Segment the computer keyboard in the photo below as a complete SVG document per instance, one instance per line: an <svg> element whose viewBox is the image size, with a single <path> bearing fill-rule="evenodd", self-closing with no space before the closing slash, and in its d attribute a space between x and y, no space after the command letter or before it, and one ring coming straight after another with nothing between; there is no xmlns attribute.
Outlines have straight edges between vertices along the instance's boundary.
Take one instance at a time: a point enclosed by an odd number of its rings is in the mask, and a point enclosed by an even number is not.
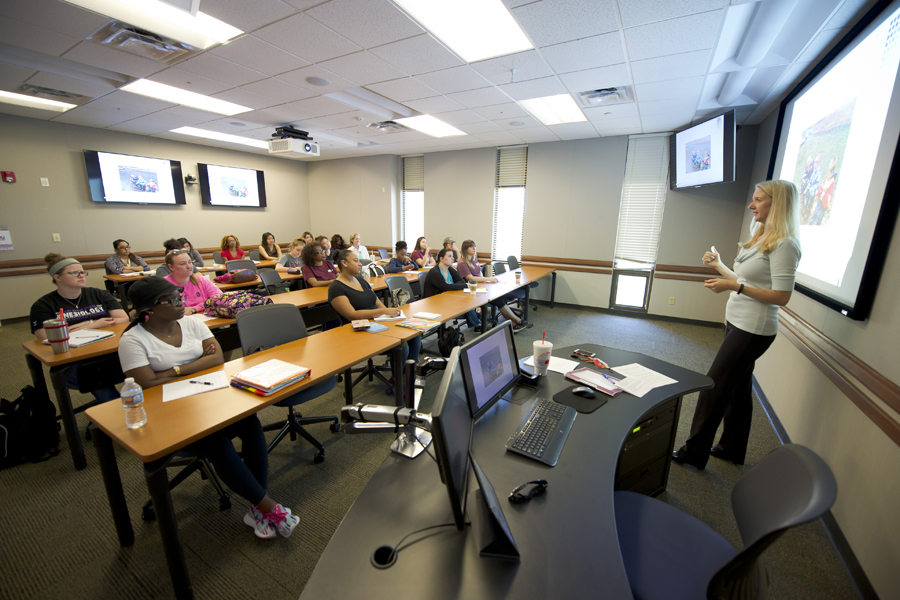
<svg viewBox="0 0 900 600"><path fill-rule="evenodd" d="M535 402L530 413L519 426L516 431L509 439L506 445L507 449L552 466L556 465L559 457L577 413L574 409L544 398L538 398Z"/></svg>

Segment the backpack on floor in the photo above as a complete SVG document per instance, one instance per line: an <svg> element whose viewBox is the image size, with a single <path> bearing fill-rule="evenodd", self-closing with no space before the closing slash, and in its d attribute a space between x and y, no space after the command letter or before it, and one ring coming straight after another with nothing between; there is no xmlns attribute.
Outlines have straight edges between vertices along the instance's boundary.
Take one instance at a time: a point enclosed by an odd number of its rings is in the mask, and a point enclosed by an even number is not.
<svg viewBox="0 0 900 600"><path fill-rule="evenodd" d="M444 357L449 357L454 347L463 345L466 341L464 336L454 325L442 324L438 333L438 347L440 354Z"/></svg>
<svg viewBox="0 0 900 600"><path fill-rule="evenodd" d="M231 291L207 299L204 304L204 314L211 317L228 318L233 318L241 311L251 307L264 305L273 303L271 298L244 291Z"/></svg>
<svg viewBox="0 0 900 600"><path fill-rule="evenodd" d="M56 419L56 408L48 398L40 396L30 385L21 390L19 398L11 402L5 399L0 399L0 470L28 461L33 463L45 461L59 453L59 435L60 425Z"/></svg>

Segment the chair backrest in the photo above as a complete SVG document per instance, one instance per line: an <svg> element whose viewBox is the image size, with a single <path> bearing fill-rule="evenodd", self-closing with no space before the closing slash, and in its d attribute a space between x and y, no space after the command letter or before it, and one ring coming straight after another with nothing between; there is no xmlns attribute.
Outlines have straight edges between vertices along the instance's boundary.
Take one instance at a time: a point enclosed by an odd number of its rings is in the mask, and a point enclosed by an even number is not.
<svg viewBox="0 0 900 600"><path fill-rule="evenodd" d="M373 262L372 261L371 259L361 259L359 262L361 266L367 265Z"/></svg>
<svg viewBox="0 0 900 600"><path fill-rule="evenodd" d="M277 293L284 292L284 287L280 285L282 282L282 278L278 272L271 268L259 269L258 274L268 294L272 295Z"/></svg>
<svg viewBox="0 0 900 600"><path fill-rule="evenodd" d="M251 260L260 261L261 259L260 254L258 249L255 248L248 251L249 257Z"/></svg>
<svg viewBox="0 0 900 600"><path fill-rule="evenodd" d="M370 269L374 275L375 276L383 276L385 275L385 271L383 267L377 265L373 265Z"/></svg>
<svg viewBox="0 0 900 600"><path fill-rule="evenodd" d="M424 282L429 272L430 271L424 271L424 270L419 273L418 278L420 289L424 295Z"/></svg>
<svg viewBox="0 0 900 600"><path fill-rule="evenodd" d="M307 337L307 330L301 313L295 306L287 304L270 304L246 309L237 314L236 320L242 351L245 356L258 351L271 348Z"/></svg>
<svg viewBox="0 0 900 600"><path fill-rule="evenodd" d="M386 259L390 256L387 250L383 248L379 248L378 251L381 259Z"/></svg>
<svg viewBox="0 0 900 600"><path fill-rule="evenodd" d="M515 270L520 267L520 263L515 255L509 255L507 261L510 270Z"/></svg>
<svg viewBox="0 0 900 600"><path fill-rule="evenodd" d="M159 277L164 277L170 274L171 272L167 265L163 264L156 269L155 275Z"/></svg>
<svg viewBox="0 0 900 600"><path fill-rule="evenodd" d="M222 256L221 251L217 251L213 252L213 259L215 264L224 264L224 261Z"/></svg>
<svg viewBox="0 0 900 600"><path fill-rule="evenodd" d="M506 265L502 262L497 262L492 263L493 271L493 275L498 275L506 272Z"/></svg>
<svg viewBox="0 0 900 600"><path fill-rule="evenodd" d="M399 276L390 277L385 279L390 295L393 297L395 290L401 289L406 291L409 295L410 302L413 300L414 296L413 292L408 280L403 276L397 275Z"/></svg>
<svg viewBox="0 0 900 600"><path fill-rule="evenodd" d="M232 272L238 270L245 269L249 269L255 272L257 271L257 267L252 260L248 259L241 259L237 260L227 261L225 264L227 272Z"/></svg>
<svg viewBox="0 0 900 600"><path fill-rule="evenodd" d="M732 506L745 549L721 568L710 581L707 592L708 597L732 597L728 591L748 590L754 598L759 585L764 585L765 578L759 571L757 560L762 552L789 528L814 520L830 509L836 499L837 483L828 465L812 450L796 444L786 444L772 451L742 477L732 490Z"/></svg>

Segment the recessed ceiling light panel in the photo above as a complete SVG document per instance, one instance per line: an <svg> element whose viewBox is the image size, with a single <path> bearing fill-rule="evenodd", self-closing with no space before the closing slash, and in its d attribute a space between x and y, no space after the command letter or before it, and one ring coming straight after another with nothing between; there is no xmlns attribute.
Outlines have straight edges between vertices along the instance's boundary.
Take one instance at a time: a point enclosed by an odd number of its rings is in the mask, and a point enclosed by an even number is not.
<svg viewBox="0 0 900 600"><path fill-rule="evenodd" d="M419 116L395 119L395 121L403 125L434 137L445 137L466 135L464 132L430 115L421 115Z"/></svg>
<svg viewBox="0 0 900 600"><path fill-rule="evenodd" d="M200 129L191 127L183 127L171 130L171 133L177 133L207 139L211 139L226 142L240 144L264 150L268 150L268 144L265 142L234 135L213 131Z"/></svg>
<svg viewBox="0 0 900 600"><path fill-rule="evenodd" d="M229 116L250 111L250 108L167 85L145 79L141 79L120 88L125 91L138 94L173 103Z"/></svg>
<svg viewBox="0 0 900 600"><path fill-rule="evenodd" d="M0 91L0 102L31 108L54 111L62 113L76 107L78 105L31 96L27 96L22 94Z"/></svg>
<svg viewBox="0 0 900 600"><path fill-rule="evenodd" d="M558 95L516 102L545 125L552 125L588 121L581 110L569 94L562 94Z"/></svg>

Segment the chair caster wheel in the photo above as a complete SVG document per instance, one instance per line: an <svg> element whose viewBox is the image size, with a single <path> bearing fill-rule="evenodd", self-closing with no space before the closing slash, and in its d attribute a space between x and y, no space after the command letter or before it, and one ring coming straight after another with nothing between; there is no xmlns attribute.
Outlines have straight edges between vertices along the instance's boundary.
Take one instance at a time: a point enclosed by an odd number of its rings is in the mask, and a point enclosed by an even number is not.
<svg viewBox="0 0 900 600"><path fill-rule="evenodd" d="M325 459L324 452L322 451L318 451L314 456L314 463L317 464L321 464Z"/></svg>
<svg viewBox="0 0 900 600"><path fill-rule="evenodd" d="M339 423L336 422L331 424L330 428L333 433L336 433L341 431L341 427Z"/></svg>
<svg viewBox="0 0 900 600"><path fill-rule="evenodd" d="M220 511L230 510L231 506L231 500L229 496L224 498L220 498L219 503L219 507Z"/></svg>
<svg viewBox="0 0 900 600"><path fill-rule="evenodd" d="M85 431L85 440L87 441L91 441L92 437L91 432L89 426Z"/></svg>
<svg viewBox="0 0 900 600"><path fill-rule="evenodd" d="M339 384L340 383L343 381L343 376L342 374L338 374L337 376L336 374L336 380Z"/></svg>
<svg viewBox="0 0 900 600"><path fill-rule="evenodd" d="M395 393L393 388L388 388L387 390L386 388L385 394L388 396L393 396L394 394Z"/></svg>
<svg viewBox="0 0 900 600"><path fill-rule="evenodd" d="M152 522L156 520L155 510L152 505L151 506L147 506L143 508L142 513L142 520L146 522Z"/></svg>

